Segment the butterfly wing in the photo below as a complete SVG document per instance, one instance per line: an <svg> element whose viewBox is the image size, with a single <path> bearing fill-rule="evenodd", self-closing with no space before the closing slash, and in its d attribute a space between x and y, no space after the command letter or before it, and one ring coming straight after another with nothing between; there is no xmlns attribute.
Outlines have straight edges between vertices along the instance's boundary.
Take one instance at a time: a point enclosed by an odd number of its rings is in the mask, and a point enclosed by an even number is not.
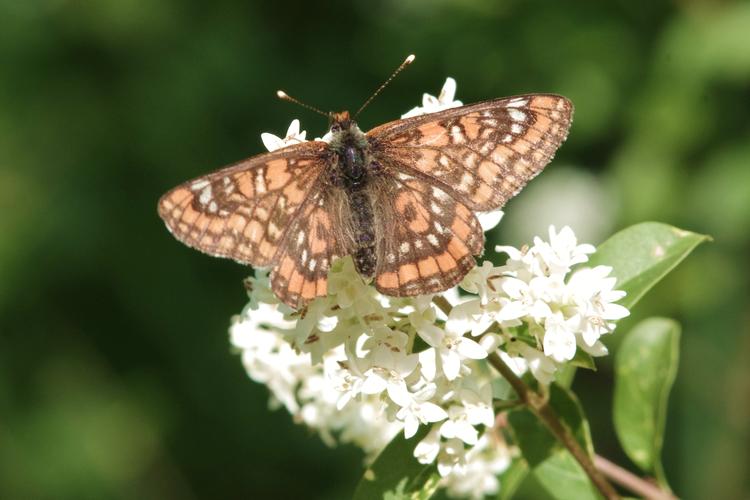
<svg viewBox="0 0 750 500"><path fill-rule="evenodd" d="M399 170L429 177L453 197L475 211L495 210L501 207L546 166L566 137L572 120L573 106L569 100L561 96L546 94L534 94L488 101L384 124L367 133L373 156L383 163L397 165Z"/></svg>
<svg viewBox="0 0 750 500"><path fill-rule="evenodd" d="M484 244L484 236L480 225L472 211L460 201L453 198L445 189L422 176L404 171L399 163L393 164L383 163L385 175L379 176L372 189L373 208L375 215L378 255L375 280L375 286L382 293L393 296L409 296L439 292L456 285L475 264L474 255L481 254Z"/></svg>
<svg viewBox="0 0 750 500"><path fill-rule="evenodd" d="M373 157L383 166L386 175L380 176L373 191L378 237L378 263L374 285L383 293L398 296L440 292L457 284L475 264L473 256L482 253L485 237L473 212L498 209L544 168L566 136L572 119L572 104L564 97L552 95L528 95L494 100L384 124L367 133Z"/></svg>
<svg viewBox="0 0 750 500"><path fill-rule="evenodd" d="M293 220L298 217L301 208L315 188L321 172L325 167L329 150L325 143L317 141L294 145L269 153L256 156L202 177L187 182L166 193L158 202L158 212L168 228L176 238L189 246L211 255L230 258L242 263L258 266L268 266L278 261L277 252Z"/></svg>
<svg viewBox="0 0 750 500"><path fill-rule="evenodd" d="M277 297L292 308L297 309L314 298L326 295L328 272L334 259L348 254L347 248L351 231L347 230L348 218L343 216L348 206L344 192L338 188L329 185L324 189L315 189L300 210L299 216L292 222L280 248L278 264L270 274L271 288Z"/></svg>

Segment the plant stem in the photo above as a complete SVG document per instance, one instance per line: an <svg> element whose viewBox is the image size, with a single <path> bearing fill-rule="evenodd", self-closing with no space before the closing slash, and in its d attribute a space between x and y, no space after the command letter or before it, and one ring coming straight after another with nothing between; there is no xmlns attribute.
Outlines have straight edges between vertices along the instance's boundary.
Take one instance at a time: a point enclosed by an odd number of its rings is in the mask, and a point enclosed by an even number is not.
<svg viewBox="0 0 750 500"><path fill-rule="evenodd" d="M522 381L500 357L497 353L493 352L487 357L490 364L512 385L519 397L534 414L541 420L557 439L562 443L581 466L592 482L606 499L620 499L619 495L613 487L596 467L591 459L580 445L571 432L559 419L550 405L547 399L533 390Z"/></svg>
<svg viewBox="0 0 750 500"><path fill-rule="evenodd" d="M655 485L623 468L598 455L594 456L594 463L599 471L614 482L648 500L677 500L677 497L661 489Z"/></svg>

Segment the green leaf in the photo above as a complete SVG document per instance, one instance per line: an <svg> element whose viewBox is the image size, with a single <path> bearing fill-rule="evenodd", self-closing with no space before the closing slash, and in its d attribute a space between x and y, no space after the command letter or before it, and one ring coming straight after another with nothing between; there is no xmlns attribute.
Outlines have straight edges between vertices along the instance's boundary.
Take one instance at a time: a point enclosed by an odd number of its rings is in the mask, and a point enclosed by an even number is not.
<svg viewBox="0 0 750 500"><path fill-rule="evenodd" d="M633 462L646 472L653 473L663 487L668 487L661 463L661 454L669 393L677 372L679 353L680 325L673 320L664 318L649 318L637 324L625 337L616 355L615 363L614 420L615 430L624 450Z"/></svg>
<svg viewBox="0 0 750 500"><path fill-rule="evenodd" d="M499 476L500 490L498 497L499 500L508 500L512 498L529 472L528 464L521 458L516 458L506 470Z"/></svg>
<svg viewBox="0 0 750 500"><path fill-rule="evenodd" d="M584 471L576 461L548 430L540 420L525 408L509 412L509 422L515 438L527 463L539 484L543 486L552 498L567 499L596 499L600 497ZM589 427L579 402L573 393L557 384L550 386L549 402L563 425L569 428L583 448L592 456L593 450Z"/></svg>
<svg viewBox="0 0 750 500"><path fill-rule="evenodd" d="M539 483L543 486L552 498L563 500L585 500L589 499L598 500L601 496L579 464L567 450L557 450L550 457L535 468L534 475Z"/></svg>
<svg viewBox="0 0 750 500"><path fill-rule="evenodd" d="M700 244L711 240L708 236L690 232L661 223L646 222L631 226L617 233L601 244L586 266L606 265L613 267L613 275L618 279L616 288L627 292L627 296L621 300L620 304L631 309L640 298L676 266Z"/></svg>
<svg viewBox="0 0 750 500"><path fill-rule="evenodd" d="M422 426L414 437L408 440L404 438L402 433L396 436L378 456L375 461L365 472L356 489L353 498L357 500L407 500L425 500L431 498L438 489L439 477L435 463L426 465L419 463L413 455L414 449L430 430L429 426Z"/></svg>

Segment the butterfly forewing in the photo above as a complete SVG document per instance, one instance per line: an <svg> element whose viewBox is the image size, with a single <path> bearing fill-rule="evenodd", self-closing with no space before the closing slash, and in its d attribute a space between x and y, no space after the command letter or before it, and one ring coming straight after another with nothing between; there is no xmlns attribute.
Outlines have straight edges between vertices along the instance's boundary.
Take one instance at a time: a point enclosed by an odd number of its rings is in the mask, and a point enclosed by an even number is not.
<svg viewBox="0 0 750 500"><path fill-rule="evenodd" d="M542 94L493 100L385 124L368 132L375 157L388 164L401 164L401 169L426 175L473 210L484 211L500 208L550 161L556 150L566 137L572 118L572 104L565 97Z"/></svg>
<svg viewBox="0 0 750 500"><path fill-rule="evenodd" d="M158 204L159 213L169 229L178 239L188 245L211 255L231 258L239 262L264 267L275 262L281 241L300 208L310 195L324 167L328 152L327 145L322 142L307 142L275 152L257 156L210 174L185 183L165 194Z"/></svg>

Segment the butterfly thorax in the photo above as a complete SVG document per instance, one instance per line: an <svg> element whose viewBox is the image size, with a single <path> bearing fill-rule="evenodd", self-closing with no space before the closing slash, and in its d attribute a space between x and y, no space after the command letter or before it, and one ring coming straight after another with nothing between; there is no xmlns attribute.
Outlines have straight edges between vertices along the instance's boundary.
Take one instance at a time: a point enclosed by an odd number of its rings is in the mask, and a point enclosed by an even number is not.
<svg viewBox="0 0 750 500"><path fill-rule="evenodd" d="M329 146L336 156L335 172L332 173L337 185L345 191L349 209L344 216L348 218L352 229L351 253L357 270L363 277L368 278L374 275L376 266L375 235L372 204L368 191L368 185L372 180L374 166L369 153L369 144L365 135L346 112L332 114L333 122L331 126L332 137Z"/></svg>

